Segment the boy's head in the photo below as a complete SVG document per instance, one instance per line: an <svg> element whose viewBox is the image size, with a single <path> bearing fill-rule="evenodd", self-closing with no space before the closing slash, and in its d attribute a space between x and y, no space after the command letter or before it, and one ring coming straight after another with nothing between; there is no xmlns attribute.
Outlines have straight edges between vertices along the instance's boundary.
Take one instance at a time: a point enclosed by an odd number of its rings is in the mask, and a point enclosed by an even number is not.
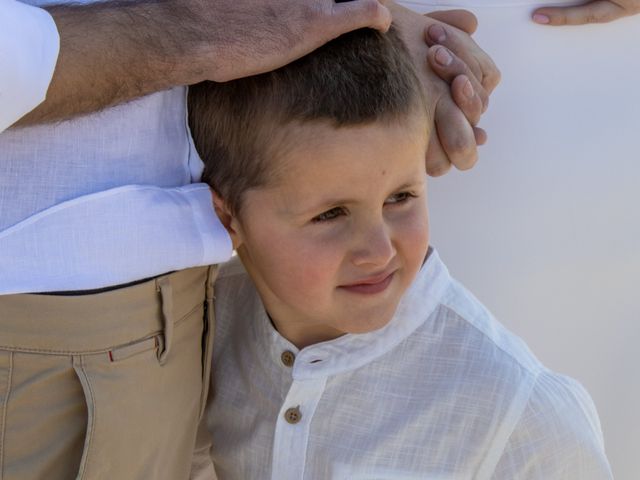
<svg viewBox="0 0 640 480"><path fill-rule="evenodd" d="M421 85L414 72L410 56L395 30L383 35L372 30L358 30L334 40L312 54L274 72L222 84L205 82L189 89L190 122L196 146L205 163L204 179L217 193L216 210L232 236L238 253L257 287L266 308L280 332L299 347L348 333L361 333L382 327L390 320L401 297L422 264L427 249L428 239L424 164L429 126Z"/></svg>

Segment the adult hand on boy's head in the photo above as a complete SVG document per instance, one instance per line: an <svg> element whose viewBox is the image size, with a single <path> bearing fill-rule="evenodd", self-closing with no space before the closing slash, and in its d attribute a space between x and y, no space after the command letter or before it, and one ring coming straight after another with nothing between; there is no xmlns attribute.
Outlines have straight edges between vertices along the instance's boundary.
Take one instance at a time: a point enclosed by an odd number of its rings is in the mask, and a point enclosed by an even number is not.
<svg viewBox="0 0 640 480"><path fill-rule="evenodd" d="M430 21L425 30L425 41L431 47L436 47L430 49L429 64L437 75L448 82L452 82L458 75L465 74L472 83L475 91L482 104L482 113L487 110L489 97L500 81L500 72L490 56L477 45L470 35L474 33L477 27L477 20L471 12L463 10L437 11L426 15ZM448 66L439 61L440 56L433 53L442 51L438 46L445 47L445 51L453 56L453 63ZM456 65L455 61L461 61L461 64Z"/></svg>
<svg viewBox="0 0 640 480"><path fill-rule="evenodd" d="M203 80L226 81L273 70L309 53L330 40L355 29L369 27L384 31L390 27L391 15L388 9L377 0L355 0L337 3L333 0L185 0L187 4L187 16L197 20L191 22L193 41L201 45L196 50L197 68L202 69Z"/></svg>
<svg viewBox="0 0 640 480"><path fill-rule="evenodd" d="M625 17L640 13L640 0L595 0L584 4L564 7L545 7L534 10L533 19L536 23L555 26L562 25L579 25L595 23L605 23Z"/></svg>
<svg viewBox="0 0 640 480"><path fill-rule="evenodd" d="M440 78L450 84L450 96L444 95L438 99L435 109L434 118L437 136L433 134L427 157L427 166L433 176L444 174L452 165L461 170L472 168L477 159L477 146L486 143L486 132L477 126L482 114L488 107L489 97L500 81L500 72L493 61L473 40L470 36L477 29L477 20L472 13L462 10L452 10L432 13L426 16L433 22L425 28L425 39L430 48L427 56L430 67Z"/></svg>
<svg viewBox="0 0 640 480"><path fill-rule="evenodd" d="M424 16L389 2L395 22L399 27L407 44L415 59L417 69L425 86L430 107L429 113L435 122L435 130L432 134L426 161L427 173L434 176L445 174L453 165L462 170L471 168L477 160L477 147L486 141L486 133L476 126L488 103L488 97L499 81L500 74L492 60L475 43L468 34L475 32L477 22L472 13L460 10L437 12Z"/></svg>

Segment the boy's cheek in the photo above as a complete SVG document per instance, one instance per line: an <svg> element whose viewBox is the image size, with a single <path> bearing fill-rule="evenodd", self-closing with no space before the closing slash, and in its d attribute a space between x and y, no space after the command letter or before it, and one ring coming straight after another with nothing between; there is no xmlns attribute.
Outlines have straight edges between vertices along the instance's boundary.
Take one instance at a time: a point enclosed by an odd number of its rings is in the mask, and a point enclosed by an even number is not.
<svg viewBox="0 0 640 480"><path fill-rule="evenodd" d="M301 292L310 292L326 282L335 260L331 254L326 254L332 249L325 243L310 241L304 241L294 235L285 235L271 237L272 241L260 245L261 255L261 269L278 284L284 286L292 291Z"/></svg>
<svg viewBox="0 0 640 480"><path fill-rule="evenodd" d="M429 241L430 237L429 232L429 224L426 206L424 206L405 219L402 230L399 234L401 240L400 241L404 243L410 257L423 257L418 260L421 264L428 249Z"/></svg>
<svg viewBox="0 0 640 480"><path fill-rule="evenodd" d="M404 235L409 235L417 238L424 237L428 238L429 232L429 223L428 210L425 202L420 199L415 199L413 207L397 217L395 220L397 231L402 231Z"/></svg>

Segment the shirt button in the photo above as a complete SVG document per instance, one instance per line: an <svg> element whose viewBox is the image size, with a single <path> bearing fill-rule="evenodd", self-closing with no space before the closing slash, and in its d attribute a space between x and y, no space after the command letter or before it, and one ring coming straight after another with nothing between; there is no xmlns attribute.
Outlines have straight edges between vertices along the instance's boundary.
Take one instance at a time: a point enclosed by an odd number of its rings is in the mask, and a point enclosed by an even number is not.
<svg viewBox="0 0 640 480"><path fill-rule="evenodd" d="M301 421L302 415L298 406L293 408L291 408L287 409L284 415L285 420L290 424L296 424Z"/></svg>
<svg viewBox="0 0 640 480"><path fill-rule="evenodd" d="M295 359L295 356L293 352L289 351L284 351L281 355L281 360L283 364L287 367L292 367L294 363Z"/></svg>

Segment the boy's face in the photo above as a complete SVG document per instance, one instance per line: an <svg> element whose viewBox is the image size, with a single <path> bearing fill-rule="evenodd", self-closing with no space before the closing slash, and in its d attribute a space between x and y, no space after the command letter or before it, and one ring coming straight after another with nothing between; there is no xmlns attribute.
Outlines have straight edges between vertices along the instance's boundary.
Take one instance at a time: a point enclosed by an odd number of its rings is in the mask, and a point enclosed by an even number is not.
<svg viewBox="0 0 640 480"><path fill-rule="evenodd" d="M300 348L348 333L362 333L381 328L390 321L403 294L422 265L428 246L428 224L424 162L427 143L427 121L417 115L395 126L378 123L365 126L335 128L322 124L296 126L287 137L296 141L278 160L279 178L273 185L245 192L241 217L230 218L233 239L239 255L255 283L267 310L280 333Z"/></svg>

